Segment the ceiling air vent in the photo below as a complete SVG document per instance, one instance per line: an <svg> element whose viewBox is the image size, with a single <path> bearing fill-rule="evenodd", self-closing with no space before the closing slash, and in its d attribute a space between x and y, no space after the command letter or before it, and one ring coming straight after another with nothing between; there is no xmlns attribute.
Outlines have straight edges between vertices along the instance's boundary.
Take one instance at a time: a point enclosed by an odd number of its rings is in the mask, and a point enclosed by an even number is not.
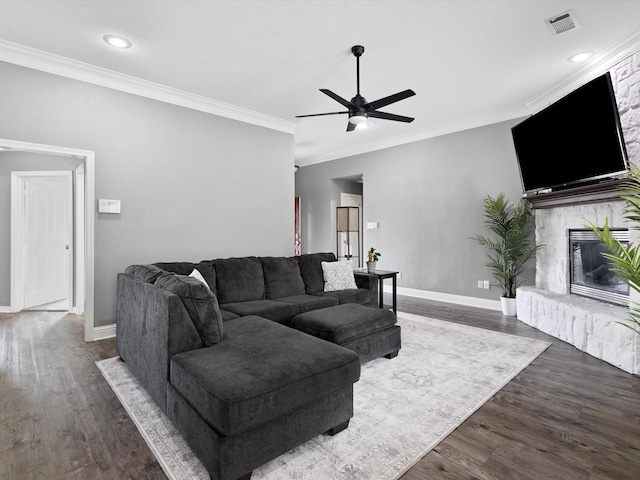
<svg viewBox="0 0 640 480"><path fill-rule="evenodd" d="M572 11L568 11L553 17L545 20L545 22L550 30L554 35L558 35L565 32L578 28L580 27Z"/></svg>

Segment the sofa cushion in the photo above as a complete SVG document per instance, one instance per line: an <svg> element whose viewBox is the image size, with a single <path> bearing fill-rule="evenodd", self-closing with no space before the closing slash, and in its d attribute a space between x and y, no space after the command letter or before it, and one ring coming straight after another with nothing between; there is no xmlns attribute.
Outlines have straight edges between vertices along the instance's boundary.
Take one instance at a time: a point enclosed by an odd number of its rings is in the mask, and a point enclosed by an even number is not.
<svg viewBox="0 0 640 480"><path fill-rule="evenodd" d="M170 291L179 297L184 305L205 347L213 345L221 341L223 334L223 320L216 297L201 281L191 277L173 274L161 276L156 280L155 285L160 288Z"/></svg>
<svg viewBox="0 0 640 480"><path fill-rule="evenodd" d="M221 308L220 311L222 315L223 322L226 322L240 317L239 315Z"/></svg>
<svg viewBox="0 0 640 480"><path fill-rule="evenodd" d="M264 278L262 265L257 257L244 257L238 258L219 259L215 261L216 281L216 288L219 304L226 304L265 299L265 291Z"/></svg>
<svg viewBox="0 0 640 480"><path fill-rule="evenodd" d="M296 257L261 257L260 259L263 269L266 294L267 298L271 299L288 296L300 295L305 294L305 285L301 275Z"/></svg>
<svg viewBox="0 0 640 480"><path fill-rule="evenodd" d="M312 295L303 294L305 295L299 295L283 297L275 299L273 300L298 305L300 313L307 312L313 310L321 309L338 305L339 301L333 297L325 296L323 297Z"/></svg>
<svg viewBox="0 0 640 480"><path fill-rule="evenodd" d="M167 274L166 271L154 265L150 264L144 265L131 265L126 268L124 272L148 283L154 283L159 276Z"/></svg>
<svg viewBox="0 0 640 480"><path fill-rule="evenodd" d="M196 264L189 262L157 262L159 263L154 263L154 265L168 272L175 273L179 275L188 275L196 268Z"/></svg>
<svg viewBox="0 0 640 480"><path fill-rule="evenodd" d="M196 265L197 270L201 273L212 292L217 295L216 281L215 260L209 260L205 261L202 261L197 264Z"/></svg>
<svg viewBox="0 0 640 480"><path fill-rule="evenodd" d="M303 280L305 284L306 293L320 292L324 291L324 278L321 264L323 261L332 262L337 260L333 253L314 253L312 254L304 254L297 257L298 263Z"/></svg>
<svg viewBox="0 0 640 480"><path fill-rule="evenodd" d="M324 291L327 292L338 291L358 288L356 284L352 265L350 261L343 261L339 262L321 262L324 278Z"/></svg>
<svg viewBox="0 0 640 480"><path fill-rule="evenodd" d="M271 320L278 323L289 324L292 318L300 312L300 307L295 304L265 299L263 300L257 300L226 304L222 304L221 308L242 317L242 316L257 315Z"/></svg>
<svg viewBox="0 0 640 480"><path fill-rule="evenodd" d="M327 292L317 292L310 295L324 297L330 297L338 300L340 304L351 303L364 304L362 305L368 304L371 300L370 290L361 288L354 290L346 290Z"/></svg>
<svg viewBox="0 0 640 480"><path fill-rule="evenodd" d="M224 435L236 435L280 417L297 408L333 392L350 386L359 379L360 371L360 362L357 354L349 350L262 318L253 316L237 319L226 324L224 338L217 346L177 354L171 359L170 382L174 387L208 423Z"/></svg>

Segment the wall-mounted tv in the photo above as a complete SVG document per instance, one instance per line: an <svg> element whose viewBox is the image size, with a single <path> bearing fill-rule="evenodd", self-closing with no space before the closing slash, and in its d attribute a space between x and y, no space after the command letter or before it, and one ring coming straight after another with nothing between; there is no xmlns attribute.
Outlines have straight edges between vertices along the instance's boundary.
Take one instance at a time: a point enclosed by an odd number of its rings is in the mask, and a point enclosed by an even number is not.
<svg viewBox="0 0 640 480"><path fill-rule="evenodd" d="M628 162L617 106L610 75L605 73L513 127L512 134L525 195L548 190L553 191L577 186L626 174Z"/></svg>

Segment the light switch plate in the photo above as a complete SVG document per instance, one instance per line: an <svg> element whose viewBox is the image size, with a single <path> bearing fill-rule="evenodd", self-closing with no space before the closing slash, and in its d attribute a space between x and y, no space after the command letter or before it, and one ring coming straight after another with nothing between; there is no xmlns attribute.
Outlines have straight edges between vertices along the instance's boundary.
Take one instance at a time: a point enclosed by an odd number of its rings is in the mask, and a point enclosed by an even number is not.
<svg viewBox="0 0 640 480"><path fill-rule="evenodd" d="M98 204L98 213L106 213L117 214L121 213L121 201L119 200L103 199L99 199Z"/></svg>

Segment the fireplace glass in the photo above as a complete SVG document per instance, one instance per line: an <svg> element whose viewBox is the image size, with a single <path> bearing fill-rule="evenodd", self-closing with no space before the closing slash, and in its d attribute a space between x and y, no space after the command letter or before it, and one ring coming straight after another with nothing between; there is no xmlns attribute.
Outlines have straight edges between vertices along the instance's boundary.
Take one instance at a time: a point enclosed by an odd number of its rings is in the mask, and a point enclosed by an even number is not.
<svg viewBox="0 0 640 480"><path fill-rule="evenodd" d="M610 253L606 247L591 230L570 230L569 234L570 246L570 289L571 293L607 302L625 306L629 305L629 287L618 274L612 270L612 264L601 253ZM612 234L624 244L628 244L629 237L628 230L612 230Z"/></svg>

